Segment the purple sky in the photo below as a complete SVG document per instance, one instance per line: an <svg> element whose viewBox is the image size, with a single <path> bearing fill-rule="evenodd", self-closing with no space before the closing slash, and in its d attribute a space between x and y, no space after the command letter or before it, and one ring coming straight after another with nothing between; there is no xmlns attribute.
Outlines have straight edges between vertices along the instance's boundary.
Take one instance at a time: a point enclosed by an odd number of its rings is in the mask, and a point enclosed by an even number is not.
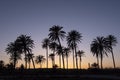
<svg viewBox="0 0 120 80"><path fill-rule="evenodd" d="M0 0L0 38L1 36L0 43L0 59L5 60L7 63L8 59L9 58L5 58L10 56L6 55L5 48L6 48L8 43L13 41L21 34L26 34L30 36L35 42L35 48L33 49L35 56L40 54L45 55L45 50L42 50L41 45L42 40L47 37L48 37L49 29L51 27L54 25L59 25L64 27L63 30L67 32L74 29L82 33L83 39L81 44L80 42L79 49L85 50L86 57L83 58L83 65L86 66L90 62L92 63L96 61L96 60L92 55L90 52L90 44L92 40L98 36L106 36L110 34L112 34L116 36L119 42L120 42L120 37L119 39L120 33L120 0ZM119 51L120 45L119 43L118 43L116 47L114 47L114 52L116 59L117 66L120 67L120 63L118 58L120 57ZM104 64L105 67L112 67L112 61L111 56L110 54L108 58L105 57Z"/></svg>

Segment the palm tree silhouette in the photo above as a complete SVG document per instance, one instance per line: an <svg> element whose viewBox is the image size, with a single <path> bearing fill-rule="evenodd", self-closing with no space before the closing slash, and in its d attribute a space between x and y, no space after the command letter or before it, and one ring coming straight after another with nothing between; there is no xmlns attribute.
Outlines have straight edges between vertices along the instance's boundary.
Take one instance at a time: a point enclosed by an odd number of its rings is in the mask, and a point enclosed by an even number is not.
<svg viewBox="0 0 120 80"><path fill-rule="evenodd" d="M94 57L95 56L96 56L98 67L99 69L99 57L100 55L98 49L98 43L94 42L92 42L91 46L90 44L90 49Z"/></svg>
<svg viewBox="0 0 120 80"><path fill-rule="evenodd" d="M79 58L79 62L80 62L79 64L80 70L81 68L82 56L86 55L83 53L86 53L82 50L79 50L77 53L77 54Z"/></svg>
<svg viewBox="0 0 120 80"><path fill-rule="evenodd" d="M48 35L50 40L53 41L57 41L61 47L61 45L60 39L63 39L65 36L65 31L62 30L63 27L57 26L59 25L54 25L53 27L49 29L50 33ZM64 58L63 60L64 55L62 54L63 68L65 68L64 62Z"/></svg>
<svg viewBox="0 0 120 80"><path fill-rule="evenodd" d="M64 62L64 57L63 46L58 45L57 48L56 53L59 57L59 64L61 69L61 57L63 53L63 60ZM64 63L63 65L65 65ZM65 68L65 67L64 66L64 68Z"/></svg>
<svg viewBox="0 0 120 80"><path fill-rule="evenodd" d="M56 50L57 50L58 44L56 42L52 42L49 44L49 47L53 52L54 55Z"/></svg>
<svg viewBox="0 0 120 80"><path fill-rule="evenodd" d="M108 35L106 39L108 42L108 46L109 44L110 51L112 55L113 63L114 68L116 68L114 56L113 51L113 46L116 46L117 40L117 38L113 35Z"/></svg>
<svg viewBox="0 0 120 80"><path fill-rule="evenodd" d="M96 47L97 51L96 49L96 53L93 54L97 54L98 58L100 55L101 63L101 70L103 67L102 63L103 59L103 58L104 53L107 57L108 56L107 53L109 51L108 46L106 39L102 36L103 37L98 37L92 41L91 48L94 47Z"/></svg>
<svg viewBox="0 0 120 80"><path fill-rule="evenodd" d="M45 62L46 59L45 59L43 55L38 55L37 57L36 55L36 60L35 60L37 64L40 64L40 68L42 68L42 63Z"/></svg>
<svg viewBox="0 0 120 80"><path fill-rule="evenodd" d="M68 70L68 58L70 54L70 49L65 47L63 50L64 55L66 58L66 62L67 68Z"/></svg>
<svg viewBox="0 0 120 80"><path fill-rule="evenodd" d="M34 42L31 38L31 36L23 35L19 35L21 36L17 37L17 41L16 39L17 43L22 47L19 48L23 51L21 52L25 54L25 58L26 58L27 54L31 54L29 53L31 52L33 47L34 47ZM25 68L27 68L27 61L25 61ZM33 64L34 68L35 68L34 62ZM26 60L27 59L25 59L25 60Z"/></svg>
<svg viewBox="0 0 120 80"><path fill-rule="evenodd" d="M47 62L46 66L48 69L48 50L50 42L51 41L47 38L45 38L42 43L42 48L45 48L46 50L46 56Z"/></svg>
<svg viewBox="0 0 120 80"><path fill-rule="evenodd" d="M75 57L74 47L73 43L69 44L68 45L69 49L71 49L73 53L72 52L73 56L72 54L73 60L73 68L75 68L75 60L74 55Z"/></svg>
<svg viewBox="0 0 120 80"><path fill-rule="evenodd" d="M16 41L14 42L10 42L7 46L6 51L8 55L9 53L10 57L10 61L12 61L14 68L14 70L19 59L20 61L21 58L21 51L19 46Z"/></svg>
<svg viewBox="0 0 120 80"><path fill-rule="evenodd" d="M27 58L26 62L27 61L29 65L29 70L30 68L30 64L32 60L34 66L35 66L34 61L32 59L34 58L34 54L30 53L31 54L27 54L26 60Z"/></svg>
<svg viewBox="0 0 120 80"><path fill-rule="evenodd" d="M50 55L49 53L49 58L50 58L52 62L52 66L53 68L55 64L55 60L54 56L55 58L55 54L51 53Z"/></svg>
<svg viewBox="0 0 120 80"><path fill-rule="evenodd" d="M76 67L78 70L78 63L76 50L77 46L77 43L81 42L81 37L82 39L81 33L77 32L79 31L73 30L69 32L68 31L67 38L67 42L68 46L73 46L74 52L75 52L76 62ZM73 56L74 56L74 55L73 54Z"/></svg>

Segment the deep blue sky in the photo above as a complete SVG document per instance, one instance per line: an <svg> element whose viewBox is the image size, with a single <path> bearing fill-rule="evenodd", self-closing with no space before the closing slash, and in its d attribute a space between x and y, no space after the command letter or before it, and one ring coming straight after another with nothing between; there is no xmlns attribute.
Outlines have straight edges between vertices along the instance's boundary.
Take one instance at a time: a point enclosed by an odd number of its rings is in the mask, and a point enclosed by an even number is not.
<svg viewBox="0 0 120 80"><path fill-rule="evenodd" d="M0 0L0 49L0 59L8 61L7 54L6 56L5 47L6 49L8 43L14 41L18 35L22 34L26 34L31 36L31 37L35 42L34 54L36 55L41 54L45 55L45 50L42 50L41 45L42 40L47 37L48 37L49 29L51 27L54 25L59 25L64 27L63 30L67 32L74 29L82 33L83 38L82 43L80 43L79 49L83 49L86 53L86 57L82 59L85 67L89 62L93 63L97 59L94 59L94 58L90 52L90 44L92 40L98 36L106 36L110 34L112 34L116 36L119 42L120 42L120 37L119 39L120 33L120 0ZM117 63L117 66L120 67L120 63L118 58L120 57L119 51L120 45L119 43L118 43L116 47L114 47L114 50ZM105 56L104 65L105 66L109 64L108 68L109 67L112 67L112 63L111 56L110 54L108 59ZM92 57L93 59L90 58Z"/></svg>

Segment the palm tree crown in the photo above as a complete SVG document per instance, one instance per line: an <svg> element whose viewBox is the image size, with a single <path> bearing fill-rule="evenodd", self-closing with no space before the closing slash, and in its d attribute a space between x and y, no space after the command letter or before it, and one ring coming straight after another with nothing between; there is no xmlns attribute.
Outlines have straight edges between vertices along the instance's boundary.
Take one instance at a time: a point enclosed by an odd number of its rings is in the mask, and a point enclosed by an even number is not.
<svg viewBox="0 0 120 80"><path fill-rule="evenodd" d="M50 32L48 36L50 37L48 38L52 40L50 41L56 41L57 39L58 43L60 38L63 39L65 36L65 32L61 29L64 28L57 25L54 25L53 27L49 29Z"/></svg>
<svg viewBox="0 0 120 80"><path fill-rule="evenodd" d="M15 69L16 66L16 63L19 62L17 61L21 59L21 52L20 47L17 43L16 41L14 42L9 43L6 49L6 51L9 55L10 53L10 61L12 61Z"/></svg>

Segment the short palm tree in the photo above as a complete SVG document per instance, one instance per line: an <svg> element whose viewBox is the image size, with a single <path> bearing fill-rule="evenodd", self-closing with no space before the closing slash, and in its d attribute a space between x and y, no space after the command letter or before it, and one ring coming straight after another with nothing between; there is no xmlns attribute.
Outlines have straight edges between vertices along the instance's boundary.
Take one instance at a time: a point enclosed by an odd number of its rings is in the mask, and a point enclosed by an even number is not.
<svg viewBox="0 0 120 80"><path fill-rule="evenodd" d="M67 38L67 42L68 46L72 46L71 45L75 48L73 48L75 52L76 62L76 67L78 70L78 62L77 57L77 53L76 48L77 50L77 45L80 41L81 43L81 37L82 39L81 33L77 32L79 31L73 30L69 32L68 31Z"/></svg>
<svg viewBox="0 0 120 80"><path fill-rule="evenodd" d="M103 37L98 37L92 41L91 48L96 48L95 52L96 50L95 54L98 54L96 56L100 57L101 61L101 70L103 67L102 63L103 59L103 58L104 53L107 57L108 56L107 53L109 51L108 46L106 39L102 36Z"/></svg>
<svg viewBox="0 0 120 80"><path fill-rule="evenodd" d="M31 36L24 35L20 35L19 38L18 36L16 41L21 47L19 48L23 51L21 52L25 54L25 58L26 58L27 54L31 54L29 53L31 52L33 47L34 47L34 42L31 38ZM27 61L25 61L25 68L27 68ZM35 69L35 65L33 63L33 65ZM25 60L26 60L27 59L25 59Z"/></svg>
<svg viewBox="0 0 120 80"><path fill-rule="evenodd" d="M44 63L46 59L45 59L43 55L38 55L37 57L36 55L36 60L35 60L37 64L40 64L40 68L42 68L42 63Z"/></svg>
<svg viewBox="0 0 120 80"><path fill-rule="evenodd" d="M47 38L45 38L42 43L42 48L45 48L46 50L46 57L47 61L46 66L48 69L48 50L50 42L51 41Z"/></svg>
<svg viewBox="0 0 120 80"><path fill-rule="evenodd" d="M64 55L66 58L66 62L67 68L68 70L68 58L70 54L70 49L65 47L63 50Z"/></svg>
<svg viewBox="0 0 120 80"><path fill-rule="evenodd" d="M61 30L63 29L63 27L56 25L53 26L53 27L48 30L50 31L49 35L48 35L50 40L53 41L57 41L61 47L61 45L60 39L63 39L65 36L65 31ZM63 57L65 56L62 54L63 68L65 68L64 61Z"/></svg>
<svg viewBox="0 0 120 80"><path fill-rule="evenodd" d="M86 55L83 53L86 53L82 50L79 50L77 53L77 54L79 58L79 62L80 62L79 64L80 70L81 68L82 56Z"/></svg>
<svg viewBox="0 0 120 80"><path fill-rule="evenodd" d="M61 69L61 59L62 53L64 55L63 48L63 46L58 45L57 48L56 53L59 57L59 65ZM64 57L63 55L63 60L64 62ZM64 66L64 68L65 68L65 67Z"/></svg>
<svg viewBox="0 0 120 80"><path fill-rule="evenodd" d="M50 58L52 62L52 66L53 68L55 64L55 60L54 56L55 58L55 54L51 53L50 55L49 53L49 58Z"/></svg>
<svg viewBox="0 0 120 80"><path fill-rule="evenodd" d="M111 54L112 54L113 64L114 68L116 68L114 55L113 52L113 46L116 46L117 40L117 38L113 35L108 35L106 39L107 39L110 50Z"/></svg>
<svg viewBox="0 0 120 80"><path fill-rule="evenodd" d="M21 51L19 45L15 42L17 41L14 42L10 42L7 46L6 51L8 55L9 53L10 57L10 62L11 60L14 66L14 70L19 59L20 61L21 58Z"/></svg>
<svg viewBox="0 0 120 80"><path fill-rule="evenodd" d="M34 58L34 54L30 53L29 55L28 53L26 58L29 65L29 70L30 68L30 64L32 60L33 63L35 67L35 65L33 59Z"/></svg>

